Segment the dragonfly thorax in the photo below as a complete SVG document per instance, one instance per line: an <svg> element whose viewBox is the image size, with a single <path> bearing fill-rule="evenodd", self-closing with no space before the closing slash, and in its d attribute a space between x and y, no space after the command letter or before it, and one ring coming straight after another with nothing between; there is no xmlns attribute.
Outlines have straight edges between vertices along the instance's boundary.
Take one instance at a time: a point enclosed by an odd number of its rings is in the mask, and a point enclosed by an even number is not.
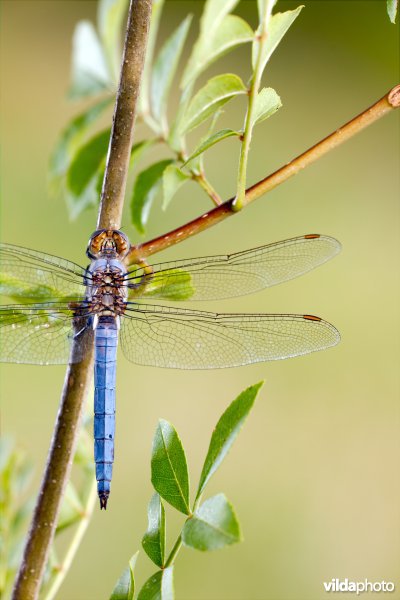
<svg viewBox="0 0 400 600"><path fill-rule="evenodd" d="M125 279L126 273L126 268L121 261L115 258L100 258L92 261L87 272L87 291L86 298L92 313L101 316L117 316L122 314L125 310L127 298L127 288Z"/></svg>

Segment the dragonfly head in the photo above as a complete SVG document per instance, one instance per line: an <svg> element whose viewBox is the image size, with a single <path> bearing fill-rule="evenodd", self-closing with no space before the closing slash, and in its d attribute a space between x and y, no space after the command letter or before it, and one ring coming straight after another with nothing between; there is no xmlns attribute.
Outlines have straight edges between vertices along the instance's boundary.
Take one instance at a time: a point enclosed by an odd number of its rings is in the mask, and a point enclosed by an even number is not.
<svg viewBox="0 0 400 600"><path fill-rule="evenodd" d="M108 256L122 260L127 254L130 248L130 243L126 235L122 232L118 230L113 230L101 229L103 230L98 230L93 233L89 240L86 252L89 258L93 259Z"/></svg>

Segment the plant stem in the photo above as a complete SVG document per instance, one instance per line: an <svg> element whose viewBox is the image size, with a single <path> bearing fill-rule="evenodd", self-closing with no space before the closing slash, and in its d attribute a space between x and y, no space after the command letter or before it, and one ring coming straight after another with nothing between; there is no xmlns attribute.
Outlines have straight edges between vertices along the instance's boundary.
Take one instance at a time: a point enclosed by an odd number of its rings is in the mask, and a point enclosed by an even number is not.
<svg viewBox="0 0 400 600"><path fill-rule="evenodd" d="M182 534L180 534L177 539L170 553L164 566L166 568L172 565L174 561L176 556L180 550L183 544L182 539ZM197 508L201 499L200 495L195 501L193 505L192 511L187 520L191 519Z"/></svg>
<svg viewBox="0 0 400 600"><path fill-rule="evenodd" d="M97 497L97 489L96 480L92 473L93 480L80 522L75 531L62 563L58 569L50 587L46 594L44 600L53 600L63 582L83 538L90 521Z"/></svg>
<svg viewBox="0 0 400 600"><path fill-rule="evenodd" d="M341 144L377 120L400 106L400 84L391 90L377 102L347 123L281 168L269 175L246 190L244 201L245 206L283 183L298 172ZM236 214L232 207L235 198L232 198L221 205L176 229L166 233L139 246L132 248L127 259L127 264L132 264L140 258L142 259L176 244L213 226L230 216Z"/></svg>
<svg viewBox="0 0 400 600"><path fill-rule="evenodd" d="M263 70L263 58L264 48L267 41L268 31L272 10L275 0L268 0L266 4L264 13L261 18L258 36L259 37L258 52L253 75L252 76L248 92L248 104L243 131L242 140L239 163L237 189L236 197L231 205L234 210L239 210L243 208L246 190L246 186L247 166L254 121L253 117L255 104L259 89Z"/></svg>
<svg viewBox="0 0 400 600"><path fill-rule="evenodd" d="M204 172L196 173L194 171L190 170L191 175L193 180L198 182L202 188L207 194L216 206L222 205L222 201L219 195L207 179Z"/></svg>
<svg viewBox="0 0 400 600"><path fill-rule="evenodd" d="M87 327L80 335L76 335L72 344L70 365L68 366L55 428L46 467L23 554L22 562L14 584L12 600L37 600L46 562L53 539L63 492L70 473L73 455L78 435L83 404L93 373L93 331ZM115 111L98 220L98 228L119 228L122 211L137 98L144 59L151 12L151 0L131 0L129 10L123 61ZM84 348L84 358L80 360L82 348ZM79 323L75 330L79 332Z"/></svg>
<svg viewBox="0 0 400 600"><path fill-rule="evenodd" d="M172 565L175 559L175 558L179 551L182 545L182 538L180 533L170 553L164 566L164 568L166 568Z"/></svg>

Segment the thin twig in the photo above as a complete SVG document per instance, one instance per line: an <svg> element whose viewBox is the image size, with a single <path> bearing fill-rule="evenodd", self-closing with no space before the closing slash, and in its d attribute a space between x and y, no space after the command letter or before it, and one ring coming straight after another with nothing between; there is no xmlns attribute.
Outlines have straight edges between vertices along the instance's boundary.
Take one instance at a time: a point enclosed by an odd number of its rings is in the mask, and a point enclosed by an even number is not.
<svg viewBox="0 0 400 600"><path fill-rule="evenodd" d="M71 351L71 363L68 367L55 429L46 467L25 547L22 562L15 581L12 600L37 600L49 551L54 535L63 492L69 476L76 442L78 435L83 403L91 381L93 372L93 332L88 328L74 338ZM127 33L125 41L123 61L110 144L98 221L98 228L116 228L120 226L136 105L143 66L152 4L152 0L131 0L128 17ZM87 348L82 361L78 363L82 347Z"/></svg>
<svg viewBox="0 0 400 600"><path fill-rule="evenodd" d="M325 154L391 111L400 106L400 84L391 90L382 98L366 110L284 166L255 184L246 190L244 205L248 204L281 184L307 166L314 162ZM127 264L132 264L139 260L170 247L217 224L229 216L237 214L232 207L235 198L232 198L221 205L178 228L142 244L132 248L127 259Z"/></svg>
<svg viewBox="0 0 400 600"><path fill-rule="evenodd" d="M263 63L264 49L268 40L268 30L274 3L274 0L268 0L264 6L264 10L262 15L260 15L260 26L257 32L259 38L256 62L248 91L248 102L244 126L243 130L239 162L237 188L236 196L232 206L234 210L242 210L245 201L247 168L251 140L254 124L254 114L256 101L261 81L264 66Z"/></svg>

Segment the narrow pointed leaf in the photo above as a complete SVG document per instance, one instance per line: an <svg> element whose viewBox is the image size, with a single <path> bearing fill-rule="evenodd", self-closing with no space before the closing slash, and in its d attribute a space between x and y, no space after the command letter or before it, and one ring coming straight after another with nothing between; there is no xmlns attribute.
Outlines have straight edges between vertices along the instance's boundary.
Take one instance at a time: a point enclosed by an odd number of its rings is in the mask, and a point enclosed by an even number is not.
<svg viewBox="0 0 400 600"><path fill-rule="evenodd" d="M45 284L41 285L33 285L8 273L0 271L0 296L11 299L20 304L26 304L34 302L47 302L56 301L63 293L55 287L52 287Z"/></svg>
<svg viewBox="0 0 400 600"><path fill-rule="evenodd" d="M263 48L261 59L261 73L263 72L268 61L274 51L294 21L300 13L303 7L304 6L299 6L297 9L272 15L269 24L266 43ZM252 61L253 67L254 70L258 58L258 54L260 50L260 45L258 40L256 37L253 43Z"/></svg>
<svg viewBox="0 0 400 600"><path fill-rule="evenodd" d="M188 15L184 21L179 26L168 39L162 48L154 64L152 75L150 95L151 104L153 117L163 126L166 116L166 112L169 92L179 61L192 19L192 15Z"/></svg>
<svg viewBox="0 0 400 600"><path fill-rule="evenodd" d="M183 543L187 546L202 551L208 551L218 549L241 541L241 537L240 526L232 506L223 494L219 494L205 501L195 512L192 518L188 519L183 527L182 536Z"/></svg>
<svg viewBox="0 0 400 600"><path fill-rule="evenodd" d="M176 431L172 425L166 420L160 419L154 436L151 463L151 480L154 487L161 497L178 510L186 514L190 514L189 503L189 479L185 453L182 444Z"/></svg>
<svg viewBox="0 0 400 600"><path fill-rule="evenodd" d="M204 37L211 33L219 27L225 16L229 14L238 4L239 0L207 0L205 3L200 24L201 33Z"/></svg>
<svg viewBox="0 0 400 600"><path fill-rule="evenodd" d="M163 210L166 210L170 202L182 185L190 179L190 177L181 171L181 170L178 166L174 164L170 164L165 168L163 175L163 202L162 206Z"/></svg>
<svg viewBox="0 0 400 600"><path fill-rule="evenodd" d="M76 196L80 196L82 194L104 160L106 156L108 148L110 136L110 130L108 129L97 134L82 146L76 154L67 172L67 186L69 191Z"/></svg>
<svg viewBox="0 0 400 600"><path fill-rule="evenodd" d="M94 104L87 110L72 119L62 132L58 139L54 148L49 162L48 179L50 193L55 197L61 190L64 176L73 157L87 132L89 127L111 103L111 98L106 98Z"/></svg>
<svg viewBox="0 0 400 600"><path fill-rule="evenodd" d="M235 96L246 93L246 89L241 79L237 75L231 74L224 74L211 78L204 87L199 90L190 103L181 123L181 131L186 132L196 127L204 121L221 107Z"/></svg>
<svg viewBox="0 0 400 600"><path fill-rule="evenodd" d="M134 570L137 558L139 552L136 552L132 557L129 562L128 568L126 568L117 582L114 588L109 600L133 600L135 591Z"/></svg>
<svg viewBox="0 0 400 600"><path fill-rule="evenodd" d="M143 548L149 557L157 566L162 567L164 566L165 553L165 538L166 534L165 525L165 510L159 495L156 492L151 499L148 508L148 528L142 539L142 544Z"/></svg>
<svg viewBox="0 0 400 600"><path fill-rule="evenodd" d="M241 132L230 129L224 129L217 132L210 136L205 140L196 148L185 162L183 166L187 165L191 161L195 158L200 155L213 146L223 140L230 137L239 137Z"/></svg>
<svg viewBox="0 0 400 600"><path fill-rule="evenodd" d="M240 45L254 40L254 33L248 23L241 18L235 15L227 15L218 26L200 36L194 47L193 51L184 72L181 83L181 88L184 89L189 83L194 81L204 70L217 60Z"/></svg>
<svg viewBox="0 0 400 600"><path fill-rule="evenodd" d="M120 42L121 38L123 20L127 10L129 2L128 0L99 0L98 7L98 26L104 52L111 75L114 81L118 83L118 75L121 56L121 46Z"/></svg>
<svg viewBox="0 0 400 600"><path fill-rule="evenodd" d="M80 21L76 26L73 37L72 70L72 81L68 96L72 99L79 99L101 93L108 89L112 89L113 85L100 41L92 23L88 21Z"/></svg>
<svg viewBox="0 0 400 600"><path fill-rule="evenodd" d="M397 13L398 7L398 0L387 0L387 12L392 23L395 24L396 20Z"/></svg>
<svg viewBox="0 0 400 600"><path fill-rule="evenodd" d="M139 232L143 234L145 231L145 226L148 220L150 209L154 199L162 185L162 176L165 169L173 160L163 160L152 165L140 173L135 180L131 202L131 214L132 222Z"/></svg>
<svg viewBox="0 0 400 600"><path fill-rule="evenodd" d="M72 160L66 174L65 185L65 197L70 218L73 220L77 218L82 211L92 206L96 206L99 201L105 166L110 134L110 130L106 130L97 134L83 145L78 150Z"/></svg>
<svg viewBox="0 0 400 600"><path fill-rule="evenodd" d="M263 88L256 97L255 101L255 105L253 115L253 125L261 122L269 117L277 111L282 105L281 99L273 88Z"/></svg>
<svg viewBox="0 0 400 600"><path fill-rule="evenodd" d="M158 571L147 580L138 594L138 600L174 600L173 573L173 565L161 571Z"/></svg>
<svg viewBox="0 0 400 600"><path fill-rule="evenodd" d="M139 114L149 114L150 105L149 94L149 85L155 44L157 36L161 15L165 0L153 0L152 5L152 11L151 20L147 44L145 61L140 89L139 104Z"/></svg>
<svg viewBox="0 0 400 600"><path fill-rule="evenodd" d="M220 465L229 451L252 407L263 382L261 382L244 390L229 406L222 415L217 424L213 432L207 454L201 474L196 499L200 496L209 480Z"/></svg>

